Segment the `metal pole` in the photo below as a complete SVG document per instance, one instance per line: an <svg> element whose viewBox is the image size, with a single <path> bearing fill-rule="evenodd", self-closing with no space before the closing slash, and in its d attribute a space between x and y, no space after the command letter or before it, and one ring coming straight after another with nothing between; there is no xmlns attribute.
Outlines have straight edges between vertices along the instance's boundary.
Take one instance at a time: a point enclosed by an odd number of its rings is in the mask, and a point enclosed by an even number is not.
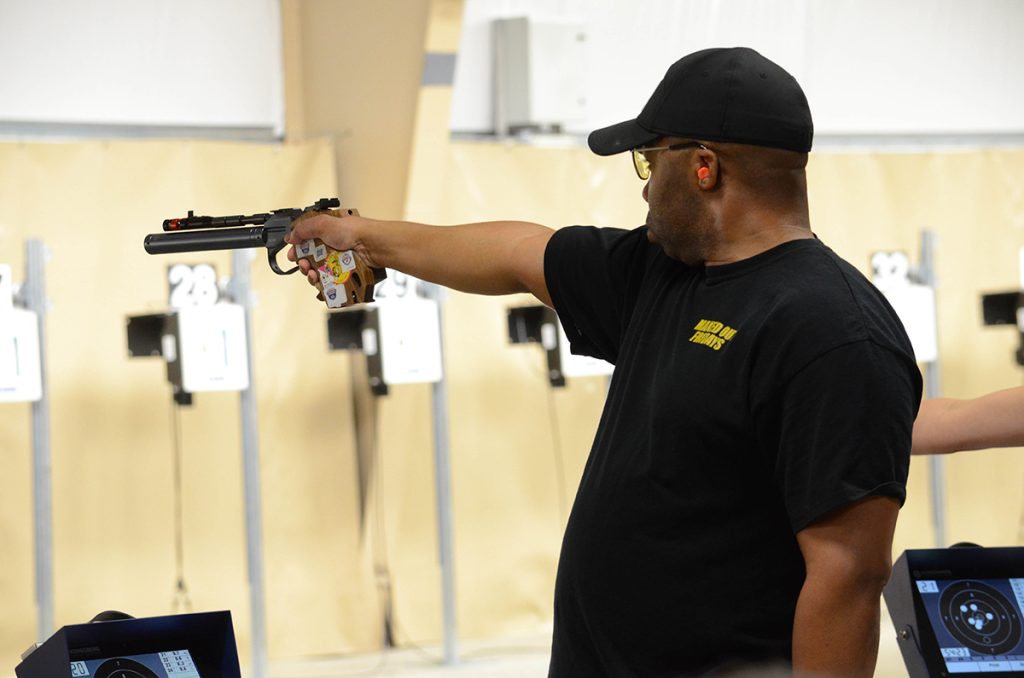
<svg viewBox="0 0 1024 678"><path fill-rule="evenodd" d="M35 555L36 571L37 637L39 642L45 641L54 631L53 556L52 505L52 483L50 441L50 424L46 362L46 344L45 321L47 301L45 294L45 269L47 253L43 241L30 239L26 243L26 273L24 287L24 297L28 310L34 312L38 320L39 356L41 379L41 398L32 404L32 436L33 458Z"/></svg>
<svg viewBox="0 0 1024 678"><path fill-rule="evenodd" d="M947 547L945 507L944 459L939 455L929 455L931 486L932 513L936 547ZM922 283L935 290L935 280L934 259L936 243L936 236L931 230L923 230L921 236L921 246L919 270ZM925 395L928 399L939 397L942 391L941 386L939 357L925 364Z"/></svg>
<svg viewBox="0 0 1024 678"><path fill-rule="evenodd" d="M432 385L432 403L435 469L435 486L439 541L439 555L441 570L444 637L444 664L451 666L458 664L457 629L456 621L452 516L450 481L448 423L448 401L444 366L443 321L442 307L444 292L438 285L426 285L431 297L437 302L438 322L440 338L442 367L440 380Z"/></svg>
<svg viewBox="0 0 1024 678"><path fill-rule="evenodd" d="M231 289L234 301L244 307L245 327L249 383L248 388L240 392L240 403L246 526L248 574L250 594L252 649L252 678L267 678L267 647L266 634L261 511L261 497L256 399L254 381L251 311L252 307L250 266L253 254L246 250L233 250Z"/></svg>

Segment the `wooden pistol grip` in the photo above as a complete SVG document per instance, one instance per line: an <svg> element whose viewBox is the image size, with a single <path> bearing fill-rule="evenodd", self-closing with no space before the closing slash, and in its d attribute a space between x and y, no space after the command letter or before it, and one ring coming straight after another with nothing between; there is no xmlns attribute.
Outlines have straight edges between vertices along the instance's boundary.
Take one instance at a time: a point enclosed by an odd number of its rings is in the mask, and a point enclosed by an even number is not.
<svg viewBox="0 0 1024 678"><path fill-rule="evenodd" d="M302 242L296 246L297 259L306 259L320 276L316 286L319 291L317 298L326 302L328 308L341 308L361 303L373 301L374 286L386 277L386 270L368 267L352 250L338 251L323 242L318 238ZM358 216L358 211L352 208L325 211L330 215L342 218L349 216Z"/></svg>

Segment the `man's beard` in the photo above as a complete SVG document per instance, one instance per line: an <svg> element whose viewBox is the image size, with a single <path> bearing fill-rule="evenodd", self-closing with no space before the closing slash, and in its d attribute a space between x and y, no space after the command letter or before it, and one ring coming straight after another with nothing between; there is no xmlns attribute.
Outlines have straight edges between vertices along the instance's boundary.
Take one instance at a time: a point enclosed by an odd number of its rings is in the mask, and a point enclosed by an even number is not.
<svg viewBox="0 0 1024 678"><path fill-rule="evenodd" d="M715 243L713 220L709 210L695 190L678 195L670 210L655 214L653 210L649 210L647 220L649 241L659 245L668 256L690 266L702 265L711 254Z"/></svg>

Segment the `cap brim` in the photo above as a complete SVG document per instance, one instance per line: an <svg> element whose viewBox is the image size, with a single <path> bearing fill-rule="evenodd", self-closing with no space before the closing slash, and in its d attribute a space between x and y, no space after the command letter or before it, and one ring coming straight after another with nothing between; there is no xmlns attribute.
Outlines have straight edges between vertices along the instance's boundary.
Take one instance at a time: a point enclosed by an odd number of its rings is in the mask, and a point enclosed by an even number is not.
<svg viewBox="0 0 1024 678"><path fill-rule="evenodd" d="M648 144L659 138L663 135L645 129L635 120L630 120L593 131L588 137L588 145L595 154L606 156L619 153Z"/></svg>

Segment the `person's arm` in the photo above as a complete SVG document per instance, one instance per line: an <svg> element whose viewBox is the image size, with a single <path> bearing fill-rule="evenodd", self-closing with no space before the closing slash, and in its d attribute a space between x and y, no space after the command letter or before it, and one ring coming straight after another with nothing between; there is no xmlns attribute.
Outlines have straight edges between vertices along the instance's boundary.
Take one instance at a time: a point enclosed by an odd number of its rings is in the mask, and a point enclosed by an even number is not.
<svg viewBox="0 0 1024 678"><path fill-rule="evenodd" d="M1024 446L1024 387L1017 387L991 393L974 399L933 398L923 401L913 429L912 454L941 454L963 450L973 450L997 447Z"/></svg>
<svg viewBox="0 0 1024 678"><path fill-rule="evenodd" d="M356 216L339 217L316 215L297 221L287 241L293 245L307 239L318 238L337 250L352 250L370 266L395 269L424 280L465 292L491 295L530 292L550 307L551 301L544 275L544 254L547 243L554 231L539 224L516 221L501 221L440 227L409 222L373 220ZM315 284L318 278L307 262L299 262L311 283ZM288 258L295 260L294 248L290 248Z"/></svg>
<svg viewBox="0 0 1024 678"><path fill-rule="evenodd" d="M830 512L796 534L805 561L806 577L797 602L793 633L793 666L795 674L832 678L871 677L875 669L879 638L881 592L890 575L892 541L899 504L892 497L872 496Z"/></svg>

